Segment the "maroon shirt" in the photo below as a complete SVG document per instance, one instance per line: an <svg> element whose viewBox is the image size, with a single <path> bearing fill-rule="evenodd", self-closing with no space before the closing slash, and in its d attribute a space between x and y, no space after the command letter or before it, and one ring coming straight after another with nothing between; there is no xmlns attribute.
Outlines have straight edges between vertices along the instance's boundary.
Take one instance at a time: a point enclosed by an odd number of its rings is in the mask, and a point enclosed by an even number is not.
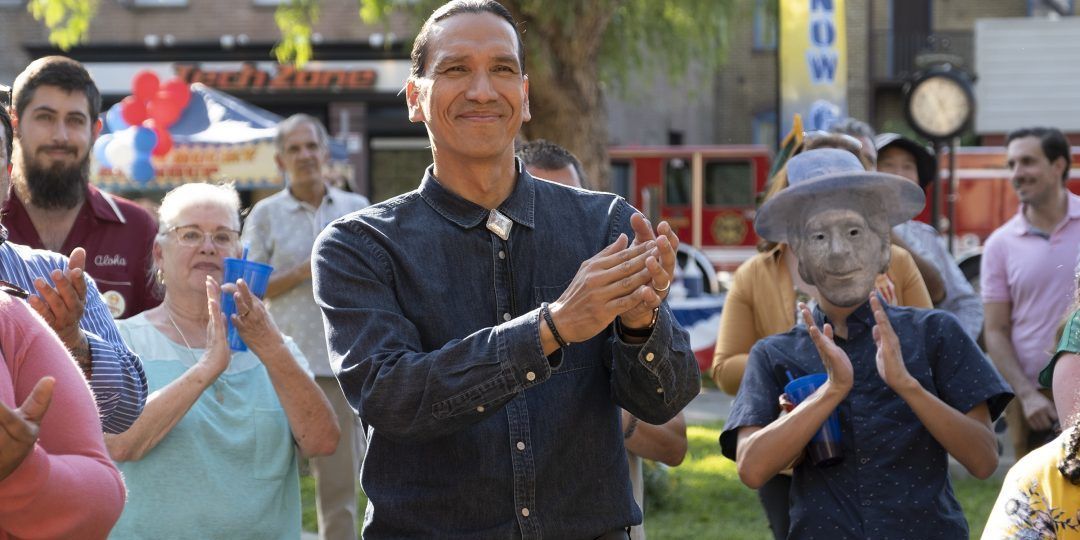
<svg viewBox="0 0 1080 540"><path fill-rule="evenodd" d="M145 210L129 200L104 193L90 184L86 199L61 249L63 255L68 256L75 247L82 247L87 251L86 271L95 281L114 318L126 318L156 306L161 302L153 293L149 273L152 244L157 231L157 225L153 217ZM3 209L3 223L8 228L10 241L39 249L45 248L24 206L12 190Z"/></svg>

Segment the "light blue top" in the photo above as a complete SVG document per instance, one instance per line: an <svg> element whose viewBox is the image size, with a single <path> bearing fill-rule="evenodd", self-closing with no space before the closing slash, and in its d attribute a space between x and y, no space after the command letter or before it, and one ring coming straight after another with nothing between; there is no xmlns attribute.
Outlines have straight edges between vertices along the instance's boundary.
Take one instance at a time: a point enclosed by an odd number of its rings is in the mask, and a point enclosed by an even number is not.
<svg viewBox="0 0 1080 540"><path fill-rule="evenodd" d="M288 422L265 367L252 352L233 352L230 365L159 444L138 461L117 463L126 481L129 501L109 538L185 539L200 538L258 539L298 539L301 532L301 508L296 450ZM141 314L117 323L122 337L142 358L151 394L183 375L205 352L172 342ZM291 338L285 343L306 371L307 362Z"/></svg>

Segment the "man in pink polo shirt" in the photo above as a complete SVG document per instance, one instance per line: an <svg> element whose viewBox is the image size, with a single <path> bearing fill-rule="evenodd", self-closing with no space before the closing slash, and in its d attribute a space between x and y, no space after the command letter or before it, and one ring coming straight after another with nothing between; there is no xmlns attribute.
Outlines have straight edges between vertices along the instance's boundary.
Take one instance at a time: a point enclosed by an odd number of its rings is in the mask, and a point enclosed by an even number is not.
<svg viewBox="0 0 1080 540"><path fill-rule="evenodd" d="M1007 136L1007 161L1012 174L1011 181L1021 203L1018 213L988 237L981 263L981 285L985 316L985 341L988 352L1001 373L1014 389L1017 398L1005 412L1017 458L1053 438L1058 429L1057 416L1049 393L1040 392L1037 382L1038 373L1048 362L1056 328L1070 305L1075 289L1073 273L1080 250L1080 197L1069 192L1066 186L1071 160L1069 144L1061 130L1037 127L1015 130Z"/></svg>

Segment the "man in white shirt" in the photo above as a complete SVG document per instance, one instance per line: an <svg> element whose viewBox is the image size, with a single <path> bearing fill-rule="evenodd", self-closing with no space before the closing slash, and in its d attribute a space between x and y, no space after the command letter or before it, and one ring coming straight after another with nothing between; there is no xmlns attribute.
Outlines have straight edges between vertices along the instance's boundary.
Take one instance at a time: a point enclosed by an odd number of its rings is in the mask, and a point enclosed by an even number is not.
<svg viewBox="0 0 1080 540"><path fill-rule="evenodd" d="M329 155L327 132L318 119L299 113L281 122L278 127L276 162L289 178L287 188L255 205L246 221L243 232L243 242L250 247L249 259L271 264L274 268L266 292L268 307L281 331L294 339L310 363L317 382L332 404L340 424L341 436L338 448L333 455L309 460L317 483L317 513L321 539L356 539L356 481L364 452L364 437L358 428L358 418L345 399L329 363L321 313L314 299L311 277L311 254L315 239L325 226L335 219L368 206L369 202L365 197L329 186L324 175Z"/></svg>

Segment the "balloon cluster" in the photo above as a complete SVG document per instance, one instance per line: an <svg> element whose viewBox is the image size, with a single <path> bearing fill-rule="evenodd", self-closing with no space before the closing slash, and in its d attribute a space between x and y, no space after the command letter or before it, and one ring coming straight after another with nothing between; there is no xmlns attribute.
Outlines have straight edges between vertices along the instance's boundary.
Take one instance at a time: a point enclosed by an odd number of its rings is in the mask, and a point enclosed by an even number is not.
<svg viewBox="0 0 1080 540"><path fill-rule="evenodd" d="M176 77L162 84L155 72L144 70L136 74L132 83L132 93L107 111L105 120L111 133L100 136L94 146L95 157L103 166L124 171L132 180L144 184L153 180L155 173L150 156L162 157L172 149L173 144L169 129L180 117L192 96L187 84Z"/></svg>

